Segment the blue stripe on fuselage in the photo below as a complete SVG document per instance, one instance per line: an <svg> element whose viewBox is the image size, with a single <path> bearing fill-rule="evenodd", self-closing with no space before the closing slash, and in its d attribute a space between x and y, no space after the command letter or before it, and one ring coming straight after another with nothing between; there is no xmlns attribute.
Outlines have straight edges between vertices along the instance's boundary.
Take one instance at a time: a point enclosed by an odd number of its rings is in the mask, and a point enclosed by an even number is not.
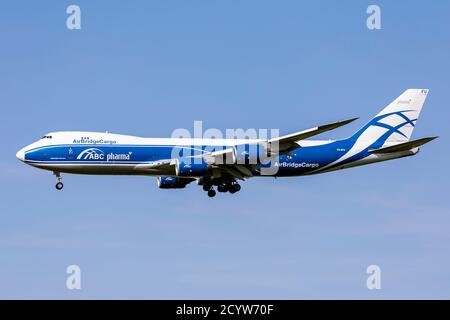
<svg viewBox="0 0 450 320"><path fill-rule="evenodd" d="M229 146L176 146L177 153L173 153L174 146L170 145L78 145L67 144L69 145L61 145L47 146L31 149L25 153L25 161L30 163L61 164L124 164L135 164L152 162L160 160L173 158L174 154L181 156L190 156L199 154L203 151L208 152L229 148ZM336 160L344 154L352 145L345 140L314 146L302 147L294 150L288 155L282 155L277 162L278 171L276 175L281 176L285 176L306 174L316 170ZM257 175L261 166L257 166Z"/></svg>
<svg viewBox="0 0 450 320"><path fill-rule="evenodd" d="M278 168L277 176L286 176L301 175L316 171L343 156L352 146L354 142L348 139L346 139L314 146L306 146L298 148L292 151L287 155L281 155L277 164Z"/></svg>

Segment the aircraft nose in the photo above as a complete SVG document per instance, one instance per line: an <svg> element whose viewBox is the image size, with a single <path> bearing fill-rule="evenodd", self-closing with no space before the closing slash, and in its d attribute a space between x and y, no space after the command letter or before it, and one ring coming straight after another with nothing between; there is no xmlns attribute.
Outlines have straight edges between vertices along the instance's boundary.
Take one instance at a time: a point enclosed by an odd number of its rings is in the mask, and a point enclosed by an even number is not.
<svg viewBox="0 0 450 320"><path fill-rule="evenodd" d="M23 148L17 152L16 155L17 159L21 160L19 161L24 161L25 155L24 149Z"/></svg>

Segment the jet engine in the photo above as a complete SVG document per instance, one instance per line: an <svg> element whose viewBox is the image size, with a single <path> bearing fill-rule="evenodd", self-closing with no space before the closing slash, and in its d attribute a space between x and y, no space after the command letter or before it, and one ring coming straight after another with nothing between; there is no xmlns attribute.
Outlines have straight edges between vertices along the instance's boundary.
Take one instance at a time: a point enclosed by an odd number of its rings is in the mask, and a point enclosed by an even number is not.
<svg viewBox="0 0 450 320"><path fill-rule="evenodd" d="M242 145L238 145L233 148L233 157L234 163L239 164L256 164L260 163L262 158L264 154L264 151L262 147L256 144L244 144Z"/></svg>
<svg viewBox="0 0 450 320"><path fill-rule="evenodd" d="M158 187L162 189L178 189L185 188L187 184L188 184L194 180L194 179L163 176L158 176L157 179Z"/></svg>
<svg viewBox="0 0 450 320"><path fill-rule="evenodd" d="M177 160L175 168L177 177L178 176L187 177L192 177L201 176L205 174L208 170L208 166L204 160L203 159L195 158L189 158L187 159L181 159Z"/></svg>

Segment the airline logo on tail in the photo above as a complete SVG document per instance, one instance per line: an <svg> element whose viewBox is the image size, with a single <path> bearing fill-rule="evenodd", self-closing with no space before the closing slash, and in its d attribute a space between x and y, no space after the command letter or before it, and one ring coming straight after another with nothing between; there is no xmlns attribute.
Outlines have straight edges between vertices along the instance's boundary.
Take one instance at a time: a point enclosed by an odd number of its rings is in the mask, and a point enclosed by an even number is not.
<svg viewBox="0 0 450 320"><path fill-rule="evenodd" d="M409 138L408 133L415 127L415 123L417 120L417 118L412 119L407 116L408 113L414 112L414 110L404 110L400 111L394 112L375 117L367 126L368 127L374 126L384 128L388 130L383 134L379 137L386 137L386 140L408 140ZM394 134L402 136L402 138Z"/></svg>
<svg viewBox="0 0 450 320"><path fill-rule="evenodd" d="M354 135L354 139L362 138L364 140L376 142L377 140L382 139L383 143L387 141L392 142L405 142L410 140L416 122L419 116L426 97L429 91L428 89L408 89L396 99L375 116L373 119Z"/></svg>
<svg viewBox="0 0 450 320"><path fill-rule="evenodd" d="M379 149L388 146L409 142L416 122L419 116L429 90L427 89L408 89L381 111L376 116L353 135L353 136L346 140L348 144L347 152L339 158L320 169L321 170L339 166L348 163L360 160L364 158L372 156L371 150Z"/></svg>

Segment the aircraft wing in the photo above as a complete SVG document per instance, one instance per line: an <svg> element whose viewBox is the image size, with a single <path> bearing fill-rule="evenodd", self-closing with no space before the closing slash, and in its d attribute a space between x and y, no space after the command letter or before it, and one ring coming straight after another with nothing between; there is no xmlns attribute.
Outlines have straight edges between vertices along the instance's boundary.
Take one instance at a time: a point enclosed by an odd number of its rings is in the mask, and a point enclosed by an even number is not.
<svg viewBox="0 0 450 320"><path fill-rule="evenodd" d="M312 128L287 135L268 140L259 142L261 144L265 146L267 150L277 153L281 154L286 153L299 147L297 142L304 139L320 134L327 131L332 130L345 125L358 119L357 117L348 119L328 124L322 125ZM223 150L217 151L204 155L205 160L210 163L216 163L222 161L221 163L225 163L224 158L229 157L228 159L232 159L235 148L228 148ZM273 150L271 145L278 142L278 150Z"/></svg>
<svg viewBox="0 0 450 320"><path fill-rule="evenodd" d="M268 140L269 145L270 144L278 141L279 147L279 152L281 153L290 151L299 147L299 146L296 142L322 133L327 131L332 130L345 125L354 121L359 118L355 117L356 118L352 118L336 122L319 126L302 131L283 136L276 138Z"/></svg>
<svg viewBox="0 0 450 320"><path fill-rule="evenodd" d="M356 117L349 119L319 126L291 134L264 141L257 142L260 144L268 151L280 154L286 153L299 147L298 141L302 140L345 125L357 119ZM238 164L235 160L236 154L236 147L231 147L226 149L200 155L206 162L222 172L241 180L254 176L251 169L248 165L242 164ZM159 171L157 172L165 171L169 174L175 174L175 169L176 159L166 159L162 160L136 165L134 170L146 172ZM277 143L279 147L276 150L272 149L272 144Z"/></svg>

